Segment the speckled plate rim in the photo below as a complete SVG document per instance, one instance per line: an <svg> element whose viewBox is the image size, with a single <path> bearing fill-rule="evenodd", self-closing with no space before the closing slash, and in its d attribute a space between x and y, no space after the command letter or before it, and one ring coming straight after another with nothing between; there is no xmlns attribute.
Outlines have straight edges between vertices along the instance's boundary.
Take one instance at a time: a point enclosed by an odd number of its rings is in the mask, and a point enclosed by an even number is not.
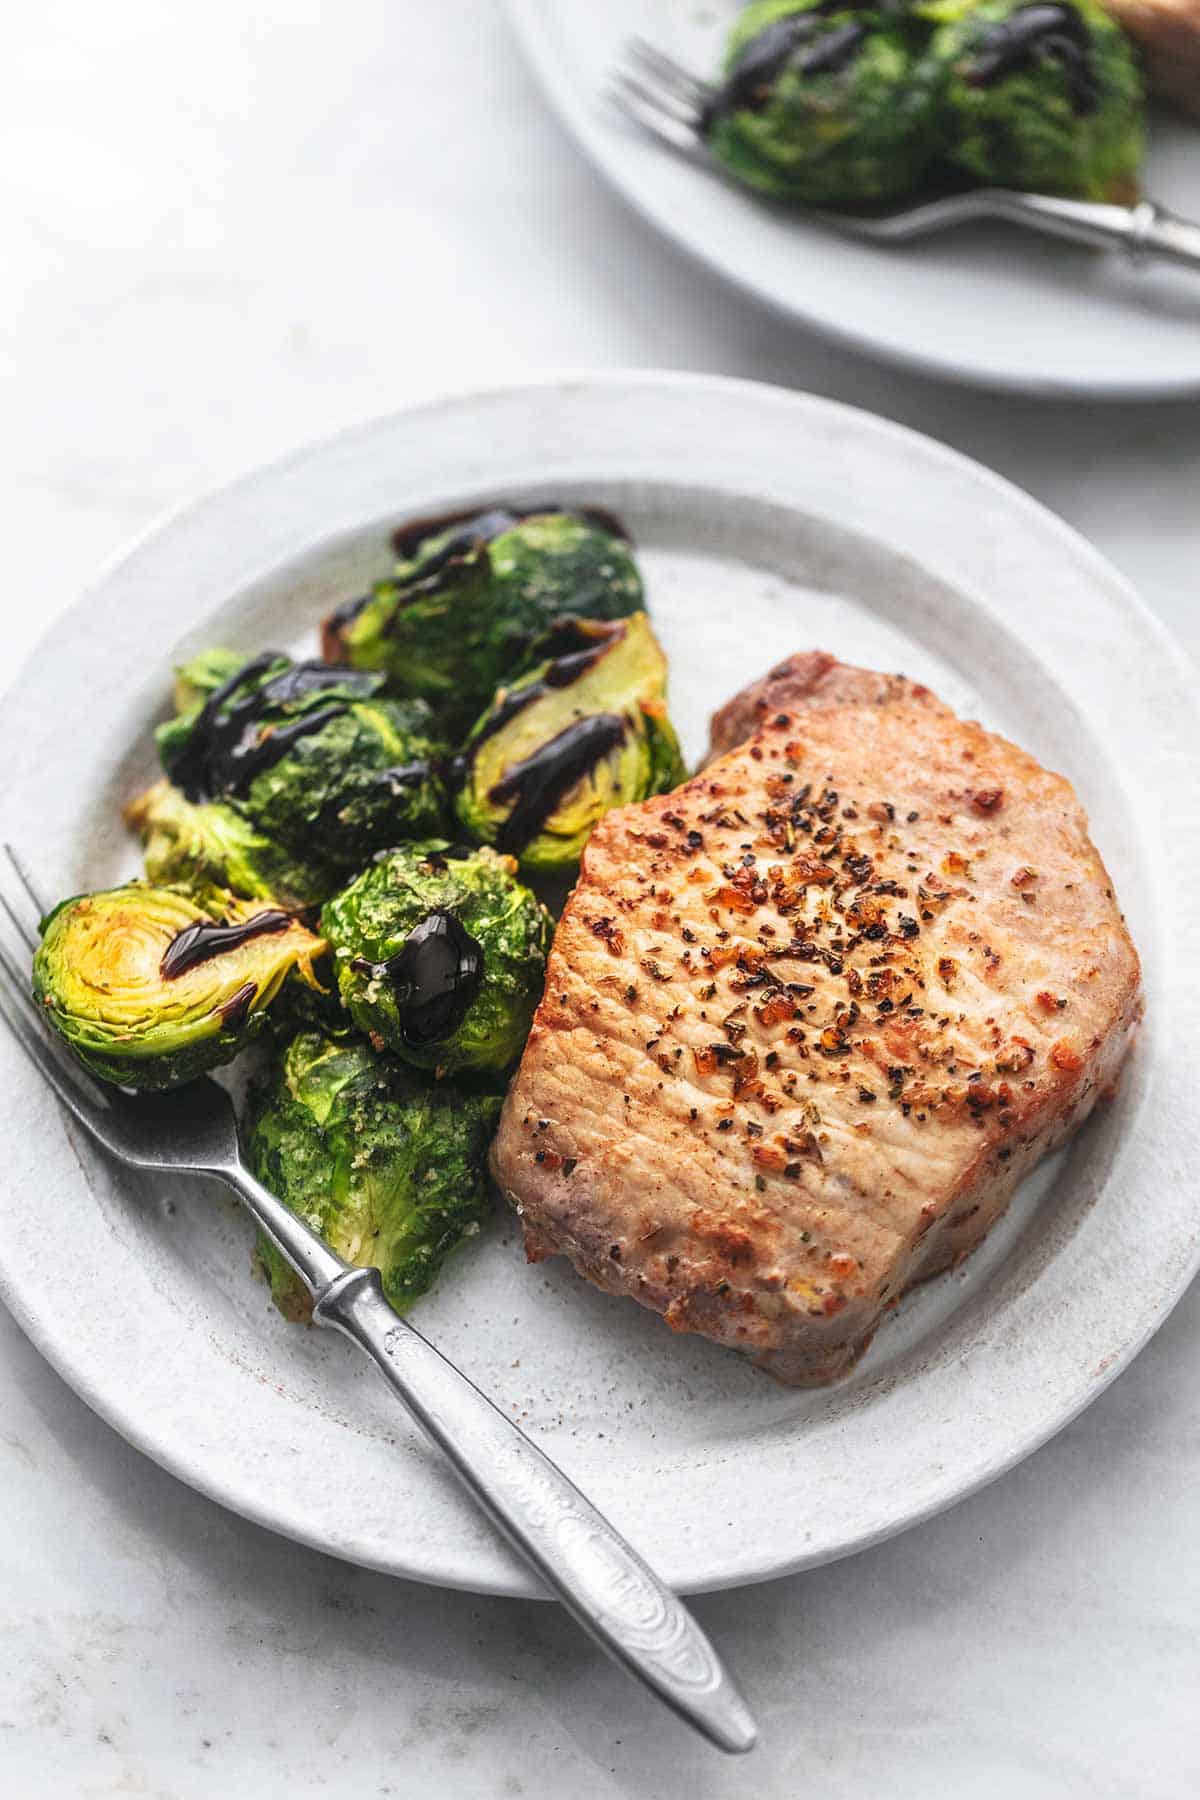
<svg viewBox="0 0 1200 1800"><path fill-rule="evenodd" d="M829 1420L713 1457L710 1488L666 1482L638 1490L647 1518L633 1533L673 1584L690 1592L766 1579L864 1548L943 1509L1005 1472L1064 1426L1113 1380L1166 1317L1200 1265L1200 1219L1190 1188L1197 1129L1195 972L1180 953L1200 925L1195 677L1188 660L1108 563L1055 517L1002 479L924 436L833 402L744 382L684 375L618 371L446 399L359 426L252 473L156 525L105 571L34 653L0 713L0 754L15 774L3 831L28 844L39 822L21 806L26 780L56 742L67 773L69 749L55 724L71 706L85 712L97 685L87 646L104 633L113 670L126 671L164 631L162 594L178 595L199 558L191 599L168 624L177 639L224 597L368 520L420 509L443 493L593 478L675 486L685 442L691 480L735 502L738 492L861 524L864 501L882 539L961 580L1016 633L1037 636L1043 661L1068 668L1070 700L1120 734L1131 790L1154 784L1155 832L1141 841L1152 896L1140 926L1153 938L1154 1064L1139 1069L1134 1139L1113 1152L1125 1172L1098 1255L1094 1207L1049 1228L1067 1247L1000 1292L998 1318L956 1320L920 1370L934 1391L913 1415L912 1383L880 1382ZM261 1380L193 1342L184 1349L167 1299L122 1263L119 1241L85 1293L66 1298L27 1187L54 1157L86 1203L82 1161L70 1162L53 1102L6 1040L0 1042L0 1076L15 1099L0 1124L8 1181L0 1190L0 1295L42 1353L92 1408L165 1469L249 1519L338 1556L397 1575L485 1592L532 1596L540 1591L498 1538L458 1542L454 1507L419 1557L390 1523L382 1531L357 1516L351 1489L316 1486L292 1442L288 1485L262 1480L262 1466L238 1455L246 1429L280 1431ZM790 1521L779 1511L801 1458L860 1457L861 1499L838 1517ZM770 1529L748 1529L736 1553L706 1551L702 1521L715 1496L736 1508L745 1498L749 1454L775 1499ZM406 1480L420 1497L426 1477L395 1450L398 1513ZM872 1439L854 1433L868 1399L877 1417ZM786 441L793 454L763 463L763 451ZM305 1431L341 1430L315 1413ZM246 1410L231 1422L217 1403Z"/></svg>
<svg viewBox="0 0 1200 1800"><path fill-rule="evenodd" d="M652 231L746 298L842 347L935 380L959 382L993 392L1016 393L1036 398L1123 401L1183 399L1200 393L1200 371L1151 375L1130 371L1059 374L1018 359L995 367L982 366L961 353L921 351L906 341L902 330L893 336L839 319L831 310L807 304L801 287L787 291L744 270L717 240L710 242L689 227L687 217L656 201L652 186L642 186L614 149L615 137L598 110L573 104L546 22L547 0L504 0L514 35L556 119L599 174ZM832 232L818 239L816 254L837 254L839 240Z"/></svg>

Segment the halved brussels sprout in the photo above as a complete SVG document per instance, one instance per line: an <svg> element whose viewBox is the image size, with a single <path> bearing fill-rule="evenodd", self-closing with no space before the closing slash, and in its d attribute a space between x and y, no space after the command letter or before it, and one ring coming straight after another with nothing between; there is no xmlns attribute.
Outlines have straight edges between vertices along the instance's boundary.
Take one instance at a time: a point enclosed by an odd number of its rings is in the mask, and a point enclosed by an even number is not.
<svg viewBox="0 0 1200 1800"><path fill-rule="evenodd" d="M298 910L321 903L337 889L341 878L319 862L300 856L274 842L238 810L227 802L191 802L164 778L125 807L124 819L141 836L146 876L153 883L204 889L219 886L245 898L273 900L286 909Z"/></svg>
<svg viewBox="0 0 1200 1800"><path fill-rule="evenodd" d="M268 1008L292 970L313 983L312 959L326 949L322 940L286 912L213 891L202 899L171 889L132 881L124 886L65 900L46 917L33 966L33 990L49 1021L96 1076L119 1085L150 1090L171 1087L231 1060L266 1028Z"/></svg>
<svg viewBox="0 0 1200 1800"><path fill-rule="evenodd" d="M477 1230L490 1211L484 1164L501 1103L498 1097L477 1094L420 1077L393 1058L378 1054L361 1037L338 1043L314 1031L297 1035L278 1055L264 1082L251 1091L244 1139L250 1166L259 1179L306 1220L348 1263L379 1267L388 1300L402 1311L430 1288L449 1252ZM308 1318L312 1302L305 1287L270 1241L261 1238L259 1249L278 1309L289 1319Z"/></svg>
<svg viewBox="0 0 1200 1800"><path fill-rule="evenodd" d="M357 1025L381 1048L386 1046L417 1066L444 1071L505 1069L520 1053L540 996L552 928L548 912L515 877L516 863L488 848L464 851L439 841L399 847L382 857L323 908L320 925L332 948L342 1000Z"/></svg>
<svg viewBox="0 0 1200 1800"><path fill-rule="evenodd" d="M502 688L469 737L461 762L464 784L456 800L459 820L471 835L518 857L526 872L550 875L573 871L595 823L611 808L670 790L685 777L679 747L666 711L666 661L643 612L618 622L563 621L549 646L555 654L511 686Z"/></svg>
<svg viewBox="0 0 1200 1800"><path fill-rule="evenodd" d="M524 666L540 634L566 613L604 620L626 616L644 606L641 578L622 527L612 515L590 509L500 507L416 524L396 535L399 562L393 577L331 615L324 626L323 651L328 660L387 671L391 690L428 699L453 730L466 728L500 684Z"/></svg>
<svg viewBox="0 0 1200 1800"><path fill-rule="evenodd" d="M382 675L313 662L296 664L270 651L243 665L209 693L202 705L164 724L156 735L166 775L193 803L219 799L233 804L265 834L307 858L318 845L322 859L343 870L355 868L373 850L410 837L425 837L444 828L446 805L443 766L446 745L434 735L431 711L421 701L384 699Z"/></svg>

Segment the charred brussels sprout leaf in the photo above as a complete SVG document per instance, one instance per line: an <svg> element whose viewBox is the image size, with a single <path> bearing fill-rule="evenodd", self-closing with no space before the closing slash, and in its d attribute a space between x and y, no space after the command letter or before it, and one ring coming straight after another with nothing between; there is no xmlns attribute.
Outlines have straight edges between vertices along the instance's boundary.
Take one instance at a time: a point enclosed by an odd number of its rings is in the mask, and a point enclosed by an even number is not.
<svg viewBox="0 0 1200 1800"><path fill-rule="evenodd" d="M522 667L539 636L565 613L603 620L625 616L643 607L643 588L632 553L617 522L605 513L501 508L417 526L397 536L400 559L393 577L331 616L323 629L326 658L386 672L391 690L427 699L453 729L465 729L485 706L498 685Z"/></svg>
<svg viewBox="0 0 1200 1800"><path fill-rule="evenodd" d="M318 845L322 859L343 870L352 869L376 849L410 837L424 837L443 828L447 810L442 767L446 746L434 735L431 711L421 701L385 699L382 675L316 663L297 663L269 652L245 665L209 692L203 703L159 728L159 749L169 779L191 802L222 801L236 807L261 833L307 858Z"/></svg>
<svg viewBox="0 0 1200 1800"><path fill-rule="evenodd" d="M666 661L643 612L618 622L564 621L553 637L551 657L510 687L502 688L469 737L462 761L464 784L456 800L459 819L470 834L518 857L529 873L562 874L574 869L593 827L610 808L672 789L684 776L678 745L666 711Z"/></svg>
<svg viewBox="0 0 1200 1800"><path fill-rule="evenodd" d="M326 948L321 939L283 911L214 892L200 899L172 889L133 882L122 887L68 899L47 916L33 966L33 990L48 1019L91 1071L104 1080L135 1088L158 1089L176 1085L231 1060L267 1027L268 1009L292 971L313 982L312 960Z"/></svg>
<svg viewBox="0 0 1200 1800"><path fill-rule="evenodd" d="M125 821L138 833L143 844L146 877L153 883L179 885L192 889L223 887L242 897L275 901L282 907L295 910L319 904L337 889L341 879L322 864L279 846L231 804L224 802L191 802L167 781L161 780L125 808Z"/></svg>
<svg viewBox="0 0 1200 1800"><path fill-rule="evenodd" d="M360 1029L413 1064L443 1071L505 1069L520 1053L540 996L552 927L543 905L515 878L513 862L488 848L464 852L435 841L423 846L401 846L384 856L323 908L321 926L332 948L342 1001Z"/></svg>
<svg viewBox="0 0 1200 1800"><path fill-rule="evenodd" d="M305 1219L348 1263L379 1267L387 1297L401 1311L430 1288L450 1250L478 1229L490 1210L484 1163L501 1101L422 1078L394 1059L378 1054L361 1038L339 1043L313 1031L296 1036L277 1058L267 1078L251 1095L245 1137L250 1165L257 1177ZM312 1312L309 1293L274 1247L262 1239L260 1251L278 1308L289 1318L305 1318Z"/></svg>
<svg viewBox="0 0 1200 1800"><path fill-rule="evenodd" d="M730 37L724 78L706 108L702 129L711 153L738 180L764 194L817 206L883 201L915 188L941 149L938 68L925 59L909 13L902 8L860 6L848 0L757 0L740 15Z"/></svg>
<svg viewBox="0 0 1200 1800"><path fill-rule="evenodd" d="M987 0L968 8L957 0L934 0L923 12L946 21L933 37L929 61L944 73L951 160L983 183L1123 202L1135 198L1144 143L1141 85L1134 53L1121 28L1092 0Z"/></svg>

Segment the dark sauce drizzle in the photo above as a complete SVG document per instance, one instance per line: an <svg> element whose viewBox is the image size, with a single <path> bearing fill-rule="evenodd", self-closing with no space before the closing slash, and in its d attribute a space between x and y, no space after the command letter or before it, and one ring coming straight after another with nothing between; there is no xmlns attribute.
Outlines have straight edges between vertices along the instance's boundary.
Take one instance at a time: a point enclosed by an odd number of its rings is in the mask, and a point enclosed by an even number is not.
<svg viewBox="0 0 1200 1800"><path fill-rule="evenodd" d="M391 789L397 787L418 787L439 772L439 764L432 759L420 759L401 765L394 765L370 774L370 785Z"/></svg>
<svg viewBox="0 0 1200 1800"><path fill-rule="evenodd" d="M457 760L456 771L463 778L469 768L471 758L480 745L501 731L515 717L549 692L563 689L586 674L624 632L624 623L602 628L602 636L594 629L585 632L578 621L566 619L559 621L541 642L552 658L538 680L506 690L481 727L464 757Z"/></svg>
<svg viewBox="0 0 1200 1800"><path fill-rule="evenodd" d="M446 873L451 861L468 861L478 853L478 846L460 843L447 845L444 849L429 852L422 860L424 866L434 873ZM391 853L384 852L384 856Z"/></svg>
<svg viewBox="0 0 1200 1800"><path fill-rule="evenodd" d="M590 506L566 508L554 500L520 507L504 504L480 510L472 509L424 517L408 522L393 533L392 546L399 560L409 560L426 540L450 532L446 542L422 563L420 572L411 585L411 593L424 596L435 593L446 583L448 573L525 519L550 513L567 513L628 543L633 541L619 517L607 509ZM340 604L327 618L324 629L327 641L336 641L337 630L351 623L374 597L369 592Z"/></svg>
<svg viewBox="0 0 1200 1800"><path fill-rule="evenodd" d="M381 963L357 956L350 967L372 979L385 979L395 988L403 1040L414 1046L426 1046L445 1040L458 1028L478 993L484 974L484 955L482 947L451 911L440 908L432 910L411 932L399 952Z"/></svg>
<svg viewBox="0 0 1200 1800"><path fill-rule="evenodd" d="M236 1029L245 1023L257 991L256 983L248 981L216 1009L223 1023L227 1028Z"/></svg>
<svg viewBox="0 0 1200 1800"><path fill-rule="evenodd" d="M438 561L481 547L528 518L548 514L566 513L608 532L625 541L630 541L628 532L617 515L606 509L592 506L566 507L554 499L522 506L500 503L493 507L463 510L423 517L408 522L393 533L392 544L398 558L407 561L425 540L453 530L452 543L439 552ZM435 564L425 565L430 571Z"/></svg>
<svg viewBox="0 0 1200 1800"><path fill-rule="evenodd" d="M255 776L279 762L299 739L316 732L349 709L350 699L344 698L261 732L270 715L334 687L367 698L379 689L382 680L376 672L346 669L315 661L290 666L258 688L237 698L239 689L262 676L279 658L278 653L268 652L250 661L209 696L193 725L185 744L166 772L189 800L199 801L219 795L244 793Z"/></svg>
<svg viewBox="0 0 1200 1800"><path fill-rule="evenodd" d="M1099 86L1089 53L1090 45L1086 27L1078 12L1070 6L1040 1L1020 8L990 29L978 43L963 77L970 86L986 87L1012 73L1037 62L1051 58L1060 63L1074 110L1081 115L1092 111L1099 101Z"/></svg>
<svg viewBox="0 0 1200 1800"><path fill-rule="evenodd" d="M292 922L291 915L278 909L268 909L239 924L224 924L198 921L184 928L167 947L160 963L160 974L164 980L176 979L198 964L230 951L260 935L285 931Z"/></svg>
<svg viewBox="0 0 1200 1800"><path fill-rule="evenodd" d="M497 846L502 852L517 854L534 838L569 790L598 762L625 741L626 721L614 714L596 714L574 722L520 762L511 765L489 792L488 799L499 805L512 804L512 810L497 834Z"/></svg>
<svg viewBox="0 0 1200 1800"><path fill-rule="evenodd" d="M852 10L867 0L825 0L802 14L776 21L754 37L744 48L726 77L706 103L698 125L702 134L723 116L738 110L759 111L768 104L773 86L801 47L812 42L809 50L796 64L804 74L835 72L849 63L866 34L863 26L852 23L829 32L824 31L826 12Z"/></svg>
<svg viewBox="0 0 1200 1800"><path fill-rule="evenodd" d="M820 37L802 57L798 65L801 72L806 75L837 72L848 65L866 36L866 27L859 23L849 22Z"/></svg>

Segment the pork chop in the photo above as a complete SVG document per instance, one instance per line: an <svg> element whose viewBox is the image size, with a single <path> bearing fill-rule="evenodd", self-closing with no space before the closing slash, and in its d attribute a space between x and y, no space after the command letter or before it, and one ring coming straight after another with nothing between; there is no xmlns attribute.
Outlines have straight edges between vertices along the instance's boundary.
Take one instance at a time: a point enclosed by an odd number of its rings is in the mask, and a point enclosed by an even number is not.
<svg viewBox="0 0 1200 1800"><path fill-rule="evenodd" d="M772 668L766 675L739 692L711 718L708 763L751 738L765 723L768 716L790 708L812 708L856 704L882 705L905 699L948 711L929 688L900 675L866 670L840 663L829 653L814 651L795 654Z"/></svg>
<svg viewBox="0 0 1200 1800"><path fill-rule="evenodd" d="M1008 741L956 716L925 688L811 655L794 658L716 716L717 760L674 793L608 814L592 836L554 941L545 989L492 1151L495 1176L521 1216L530 1260L561 1252L593 1283L661 1312L669 1324L741 1350L786 1383L822 1383L849 1368L904 1290L965 1257L1001 1213L1020 1178L1081 1122L1114 1080L1141 1013L1139 962L1072 786Z"/></svg>
<svg viewBox="0 0 1200 1800"><path fill-rule="evenodd" d="M1153 94L1161 95L1193 118L1200 118L1200 0L1102 0L1102 4L1128 33L1138 48L1147 88Z"/></svg>

